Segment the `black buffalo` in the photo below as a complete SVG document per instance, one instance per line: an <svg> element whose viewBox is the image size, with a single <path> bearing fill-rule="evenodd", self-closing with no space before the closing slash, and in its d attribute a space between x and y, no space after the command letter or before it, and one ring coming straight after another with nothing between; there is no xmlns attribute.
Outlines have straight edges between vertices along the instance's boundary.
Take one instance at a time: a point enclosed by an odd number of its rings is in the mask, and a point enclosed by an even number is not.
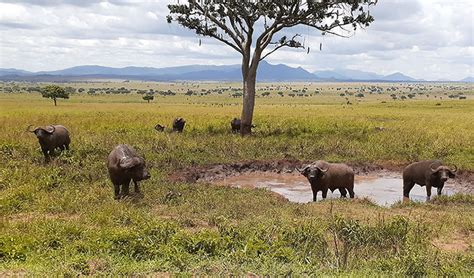
<svg viewBox="0 0 474 278"><path fill-rule="evenodd" d="M183 132L186 122L183 118L180 117L175 119L174 120L172 124L173 131L181 133L182 132Z"/></svg>
<svg viewBox="0 0 474 278"><path fill-rule="evenodd" d="M417 184L421 186L426 186L427 200L429 200L431 196L431 188L433 187L437 188L438 195L442 195L441 194L444 184L448 178L455 178L455 174L458 168L451 169L443 164L443 162L439 160L427 160L413 163L407 166L403 171L403 194L405 198L409 198L409 194L414 185Z"/></svg>

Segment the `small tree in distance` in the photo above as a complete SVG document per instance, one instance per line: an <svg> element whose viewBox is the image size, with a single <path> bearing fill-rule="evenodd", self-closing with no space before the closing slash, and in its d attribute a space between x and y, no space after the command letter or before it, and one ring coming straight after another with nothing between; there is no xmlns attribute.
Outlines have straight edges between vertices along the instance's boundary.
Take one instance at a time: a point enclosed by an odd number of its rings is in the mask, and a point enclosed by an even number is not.
<svg viewBox="0 0 474 278"><path fill-rule="evenodd" d="M360 27L367 27L374 19L369 12L369 6L376 4L378 0L277 0L273 1L259 0L230 0L226 1L208 0L189 0L182 4L178 0L176 4L168 5L170 14L166 17L169 24L173 21L189 29L194 30L196 34L211 37L225 44L242 55L243 104L241 118L241 135L250 134L251 130L255 102L257 69L259 62L279 49L284 47L297 48L307 48L301 41L301 36L290 29L299 25L307 26L318 30L325 34L333 34L338 36L349 37L353 31ZM284 35L275 39L275 34L283 30L291 31L295 35L289 36Z"/></svg>
<svg viewBox="0 0 474 278"><path fill-rule="evenodd" d="M154 96L149 94L147 94L143 96L143 100L146 100L149 104L154 98Z"/></svg>
<svg viewBox="0 0 474 278"><path fill-rule="evenodd" d="M42 97L46 98L50 98L53 99L55 107L56 105L57 107L57 98L68 99L69 99L69 94L64 88L57 85L49 85L41 89L41 91Z"/></svg>

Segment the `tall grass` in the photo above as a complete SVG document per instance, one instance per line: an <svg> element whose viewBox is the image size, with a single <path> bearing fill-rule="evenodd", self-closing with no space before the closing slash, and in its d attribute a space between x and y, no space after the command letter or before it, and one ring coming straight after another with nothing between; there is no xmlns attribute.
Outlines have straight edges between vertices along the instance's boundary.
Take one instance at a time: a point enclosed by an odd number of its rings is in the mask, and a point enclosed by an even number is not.
<svg viewBox="0 0 474 278"><path fill-rule="evenodd" d="M304 160L326 159L332 161L389 163L402 165L420 159L439 158L464 170L474 170L474 127L471 120L474 116L474 100L433 100L392 101L388 95L370 95L350 106L325 84L327 90L313 97L297 98L275 96L257 99L255 135L244 139L230 132L230 120L240 113L239 100L226 95L158 97L152 104L144 103L139 95L114 96L104 95L94 96L72 95L70 100L59 102L57 108L37 94L0 94L0 212L2 219L0 230L0 274L5 275L25 272L32 275L123 275L168 273L209 274L309 275L314 274L346 275L471 276L474 259L472 251L473 205L472 195L443 197L426 204L400 204L390 208L382 208L363 201L328 201L311 204L295 204L284 201L264 190L170 183L167 178L168 173L191 166L254 159L279 159L291 157ZM143 183L144 198L118 202L114 200L105 165L105 157L115 144L130 143L144 156L151 167L152 178ZM29 124L44 125L52 123L64 124L70 131L72 139L71 150L60 154L51 164L45 164L36 139L24 130ZM183 134L157 133L153 128L156 123L168 124L177 116L185 117L187 125ZM434 239L446 244L457 242L459 248L453 251L436 246ZM167 84L144 83L139 86L171 86ZM223 84L201 84L210 89ZM173 84L184 91L187 85ZM104 86L123 86L106 82Z"/></svg>

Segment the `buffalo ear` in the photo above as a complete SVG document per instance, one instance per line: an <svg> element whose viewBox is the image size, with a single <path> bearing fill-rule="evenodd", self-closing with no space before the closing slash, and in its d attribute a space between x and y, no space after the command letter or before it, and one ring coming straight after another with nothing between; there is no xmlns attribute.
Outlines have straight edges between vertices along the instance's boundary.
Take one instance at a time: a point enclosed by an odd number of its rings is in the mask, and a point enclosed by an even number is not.
<svg viewBox="0 0 474 278"><path fill-rule="evenodd" d="M297 168L296 169L300 174L306 177L307 177L309 169L309 166L305 166L305 167L301 169Z"/></svg>
<svg viewBox="0 0 474 278"><path fill-rule="evenodd" d="M455 178L455 173L450 170L449 169L448 174L449 178L453 178L451 179Z"/></svg>
<svg viewBox="0 0 474 278"><path fill-rule="evenodd" d="M134 157L130 158L124 158L120 160L120 167L126 169L130 169L140 164L141 162L141 160L137 157Z"/></svg>

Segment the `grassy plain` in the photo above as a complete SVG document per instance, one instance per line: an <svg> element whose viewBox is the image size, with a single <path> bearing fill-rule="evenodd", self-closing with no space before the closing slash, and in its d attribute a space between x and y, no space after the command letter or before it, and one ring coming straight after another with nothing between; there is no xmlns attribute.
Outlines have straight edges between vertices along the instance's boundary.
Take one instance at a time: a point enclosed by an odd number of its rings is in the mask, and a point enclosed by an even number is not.
<svg viewBox="0 0 474 278"><path fill-rule="evenodd" d="M309 204L289 203L264 190L227 188L218 186L172 183L167 180L168 173L190 166L258 159L271 160L288 158L402 165L421 159L439 158L466 171L474 171L474 88L468 84L348 84L326 83L261 84L258 95L267 90L271 95L258 98L255 117L256 128L253 136L244 138L230 132L229 121L240 114L240 98L231 97L232 91L214 92L208 95L183 95L190 89L198 93L221 88L238 88L239 84L209 83L83 82L63 84L77 88L125 88L133 90L128 95L74 93L69 100L58 100L58 106L36 93L0 93L0 211L2 219L0 234L0 274L60 275L101 274L147 275L172 273L285 275L290 274L373 275L377 274L412 275L474 275L473 232L474 199L471 194L439 198L427 204L398 204L391 208L377 207L366 200L346 201L333 200ZM114 200L105 165L105 159L110 150L119 143L129 143L145 156L153 178L143 183L144 198L118 202ZM64 124L72 134L71 151L62 154L50 164L44 164L37 140L24 130L29 124L44 125L53 123ZM183 134L159 133L152 128L158 123L169 125L176 116L184 117L188 123ZM134 90L150 90L176 91L176 96L156 96L149 105ZM1 87L25 87L39 84L3 83ZM372 85L381 88L380 93L367 91ZM309 96L289 97L293 91ZM453 94L465 96L467 99L449 98ZM413 91L415 98L400 99ZM365 97L355 97L362 91Z"/></svg>

